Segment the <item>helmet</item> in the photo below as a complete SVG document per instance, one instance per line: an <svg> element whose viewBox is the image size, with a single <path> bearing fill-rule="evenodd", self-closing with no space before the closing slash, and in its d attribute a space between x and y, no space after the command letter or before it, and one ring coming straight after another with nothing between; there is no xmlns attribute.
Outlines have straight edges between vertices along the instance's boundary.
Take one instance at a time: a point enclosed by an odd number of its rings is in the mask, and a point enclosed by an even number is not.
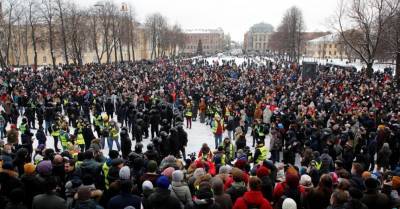
<svg viewBox="0 0 400 209"><path fill-rule="evenodd" d="M162 141L160 137L156 137L152 139L153 143L161 143L161 141Z"/></svg>
<svg viewBox="0 0 400 209"><path fill-rule="evenodd" d="M153 150L154 146L153 143L149 143L147 146L147 150Z"/></svg>
<svg viewBox="0 0 400 209"><path fill-rule="evenodd" d="M109 118L107 114L105 113L104 112L101 116L103 120L104 121L108 121Z"/></svg>
<svg viewBox="0 0 400 209"><path fill-rule="evenodd" d="M135 148L135 150L142 150L143 146L144 145L140 143L136 143Z"/></svg>
<svg viewBox="0 0 400 209"><path fill-rule="evenodd" d="M164 131L161 131L160 134L161 137L168 137L168 133Z"/></svg>

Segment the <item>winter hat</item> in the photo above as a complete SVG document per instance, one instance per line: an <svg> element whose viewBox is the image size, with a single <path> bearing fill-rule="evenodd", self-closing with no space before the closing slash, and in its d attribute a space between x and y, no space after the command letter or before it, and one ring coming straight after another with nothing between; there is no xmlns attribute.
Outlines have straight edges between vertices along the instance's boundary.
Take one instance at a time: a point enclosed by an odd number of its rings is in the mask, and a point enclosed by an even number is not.
<svg viewBox="0 0 400 209"><path fill-rule="evenodd" d="M287 175L298 175L298 171L293 167L292 166L288 168L287 167L286 174Z"/></svg>
<svg viewBox="0 0 400 209"><path fill-rule="evenodd" d="M4 169L9 170L13 170L14 168L13 163L9 161L5 161L7 162L3 162L2 167Z"/></svg>
<svg viewBox="0 0 400 209"><path fill-rule="evenodd" d="M397 190L398 189L400 188L400 177L398 176L393 176L392 179L392 185L393 189Z"/></svg>
<svg viewBox="0 0 400 209"><path fill-rule="evenodd" d="M243 171L237 168L233 168L232 171L232 177L234 181L238 182L243 181Z"/></svg>
<svg viewBox="0 0 400 209"><path fill-rule="evenodd" d="M176 170L172 167L169 167L165 169L161 174L170 178L172 177L172 173Z"/></svg>
<svg viewBox="0 0 400 209"><path fill-rule="evenodd" d="M293 188L297 188L297 187L299 184L299 179L298 175L297 175L290 174L286 175L286 181L288 186L289 184L289 187Z"/></svg>
<svg viewBox="0 0 400 209"><path fill-rule="evenodd" d="M129 180L130 178L130 168L127 166L122 167L119 171L119 178L122 180Z"/></svg>
<svg viewBox="0 0 400 209"><path fill-rule="evenodd" d="M89 187L81 187L78 189L77 196L78 200L83 201L89 200L91 197L91 192Z"/></svg>
<svg viewBox="0 0 400 209"><path fill-rule="evenodd" d="M150 160L148 163L147 167L147 171L150 172L156 172L157 168L157 162L153 160Z"/></svg>
<svg viewBox="0 0 400 209"><path fill-rule="evenodd" d="M223 165L225 166L221 166L219 169L219 174L229 174L230 173L232 169L231 166L227 165Z"/></svg>
<svg viewBox="0 0 400 209"><path fill-rule="evenodd" d="M362 174L362 179L365 180L369 178L371 178L371 172L367 171L364 171Z"/></svg>
<svg viewBox="0 0 400 209"><path fill-rule="evenodd" d="M116 150L111 150L110 149L109 154L110 159L114 159L118 158L119 154L120 153Z"/></svg>
<svg viewBox="0 0 400 209"><path fill-rule="evenodd" d="M334 184L338 184L338 177L336 173L334 172L330 172L330 175L332 179L332 183Z"/></svg>
<svg viewBox="0 0 400 209"><path fill-rule="evenodd" d="M306 174L305 174L301 176L300 180L299 184L300 182L300 185L307 187L312 187L312 180L310 176Z"/></svg>
<svg viewBox="0 0 400 209"><path fill-rule="evenodd" d="M153 185L151 181L146 180L146 181L143 182L142 186L142 190L145 190L143 191L148 190L153 190Z"/></svg>
<svg viewBox="0 0 400 209"><path fill-rule="evenodd" d="M379 184L379 183L376 179L372 178L367 178L369 179L366 179L364 183L366 188L371 190L376 189L377 189L377 188Z"/></svg>
<svg viewBox="0 0 400 209"><path fill-rule="evenodd" d="M50 160L44 160L40 162L39 163L36 168L37 172L42 175L47 176L52 174L52 170L53 168L52 164Z"/></svg>
<svg viewBox="0 0 400 209"><path fill-rule="evenodd" d="M24 172L26 175L30 175L34 173L35 172L36 166L34 164L30 163L26 163L24 166Z"/></svg>
<svg viewBox="0 0 400 209"><path fill-rule="evenodd" d="M172 181L175 182L179 182L183 181L184 175L182 171L180 170L175 170L174 172L173 170L172 177Z"/></svg>
<svg viewBox="0 0 400 209"><path fill-rule="evenodd" d="M196 194L196 197L199 199L209 199L213 198L213 193L211 188L209 187L201 187Z"/></svg>
<svg viewBox="0 0 400 209"><path fill-rule="evenodd" d="M257 169L256 174L257 177L261 178L269 175L270 174L270 170L264 166L261 166L261 167Z"/></svg>
<svg viewBox="0 0 400 209"><path fill-rule="evenodd" d="M235 165L234 166L242 170L244 169L247 163L246 161L241 159L241 160L236 161Z"/></svg>
<svg viewBox="0 0 400 209"><path fill-rule="evenodd" d="M170 182L167 176L161 176L157 179L156 183L157 187L167 189L169 188Z"/></svg>
<svg viewBox="0 0 400 209"><path fill-rule="evenodd" d="M204 169L202 168L197 168L194 172L193 177L197 179L198 178L205 175L206 173Z"/></svg>
<svg viewBox="0 0 400 209"><path fill-rule="evenodd" d="M282 209L297 209L297 205L295 201L294 200L290 198L286 198L283 202L282 205Z"/></svg>

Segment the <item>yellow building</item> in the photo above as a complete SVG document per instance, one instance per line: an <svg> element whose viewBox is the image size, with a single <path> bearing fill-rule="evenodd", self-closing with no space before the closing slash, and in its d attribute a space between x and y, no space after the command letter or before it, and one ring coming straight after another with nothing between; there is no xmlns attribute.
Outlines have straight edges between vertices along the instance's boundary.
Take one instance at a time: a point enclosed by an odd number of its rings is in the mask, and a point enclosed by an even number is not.
<svg viewBox="0 0 400 209"><path fill-rule="evenodd" d="M346 53L344 45L340 43L340 38L338 34L331 34L324 36L314 39L311 40L306 43L305 55L308 57L318 58L325 59L342 59L346 57Z"/></svg>
<svg viewBox="0 0 400 209"><path fill-rule="evenodd" d="M269 45L269 39L273 32L273 26L267 23L262 22L254 25L250 28L248 32L245 33L244 38L244 44L243 46L245 51L249 53L259 53L263 54L267 53L270 48Z"/></svg>

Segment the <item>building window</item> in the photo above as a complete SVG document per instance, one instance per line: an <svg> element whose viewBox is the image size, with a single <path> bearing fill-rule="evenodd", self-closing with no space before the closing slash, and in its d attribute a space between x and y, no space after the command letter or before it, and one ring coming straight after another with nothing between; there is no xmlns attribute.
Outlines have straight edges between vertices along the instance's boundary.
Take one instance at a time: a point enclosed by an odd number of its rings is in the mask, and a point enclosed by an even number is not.
<svg viewBox="0 0 400 209"><path fill-rule="evenodd" d="M43 56L43 63L46 63L47 61L47 60L46 56Z"/></svg>
<svg viewBox="0 0 400 209"><path fill-rule="evenodd" d="M332 54L330 50L329 53L330 56Z"/></svg>

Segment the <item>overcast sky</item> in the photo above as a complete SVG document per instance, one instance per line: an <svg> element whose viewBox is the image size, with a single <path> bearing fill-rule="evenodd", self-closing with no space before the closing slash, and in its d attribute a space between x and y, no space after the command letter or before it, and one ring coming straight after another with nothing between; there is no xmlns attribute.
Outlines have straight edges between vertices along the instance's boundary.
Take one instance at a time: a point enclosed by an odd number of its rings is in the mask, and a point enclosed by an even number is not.
<svg viewBox="0 0 400 209"><path fill-rule="evenodd" d="M146 16L155 12L159 12L166 17L171 24L178 23L185 29L214 29L221 26L225 33L229 33L233 40L242 42L244 33L254 24L261 22L271 23L276 29L279 24L285 11L292 6L298 6L303 12L307 31L325 31L330 30L327 19L333 15L337 7L338 0L113 0L118 4L124 2L133 6L137 18L139 22L143 22ZM99 0L74 0L86 7L94 5Z"/></svg>

